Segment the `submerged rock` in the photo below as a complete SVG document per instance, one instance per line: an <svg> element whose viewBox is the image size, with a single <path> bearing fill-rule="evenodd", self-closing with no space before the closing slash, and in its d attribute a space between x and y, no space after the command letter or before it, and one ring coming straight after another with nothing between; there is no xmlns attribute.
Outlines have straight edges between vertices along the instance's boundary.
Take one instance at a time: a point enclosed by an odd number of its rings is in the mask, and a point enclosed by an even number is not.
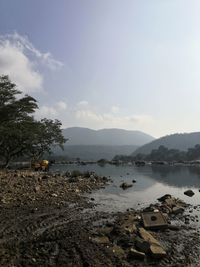
<svg viewBox="0 0 200 267"><path fill-rule="evenodd" d="M125 182L124 182L119 186L124 190L133 186L134 185L128 184Z"/></svg>
<svg viewBox="0 0 200 267"><path fill-rule="evenodd" d="M184 192L184 194L190 197L191 197L195 194L192 190L188 190Z"/></svg>

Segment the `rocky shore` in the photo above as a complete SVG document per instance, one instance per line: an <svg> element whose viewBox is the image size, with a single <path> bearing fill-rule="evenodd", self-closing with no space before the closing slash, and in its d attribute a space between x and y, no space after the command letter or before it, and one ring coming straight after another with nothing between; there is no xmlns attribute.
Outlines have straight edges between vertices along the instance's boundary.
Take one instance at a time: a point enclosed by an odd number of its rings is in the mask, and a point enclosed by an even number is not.
<svg viewBox="0 0 200 267"><path fill-rule="evenodd" d="M160 198L157 203L142 210L136 210L130 209L125 212L111 213L97 212L95 208L94 199L85 194L106 186L109 181L107 177L100 177L91 172L82 174L77 172L62 174L40 173L28 171L0 171L0 266L68 266L72 267L119 266L189 266L200 266L200 234L198 228L194 223L198 223L198 216L193 214L193 209L198 214L200 206L193 207L170 195L166 195Z"/></svg>

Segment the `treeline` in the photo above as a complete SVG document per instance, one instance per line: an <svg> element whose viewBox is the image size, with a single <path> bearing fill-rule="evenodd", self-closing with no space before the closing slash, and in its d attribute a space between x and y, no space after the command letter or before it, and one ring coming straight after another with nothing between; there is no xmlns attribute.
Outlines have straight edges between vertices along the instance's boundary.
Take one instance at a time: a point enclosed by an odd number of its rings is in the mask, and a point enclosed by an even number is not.
<svg viewBox="0 0 200 267"><path fill-rule="evenodd" d="M142 160L145 161L165 161L169 162L174 161L189 161L196 160L200 159L200 144L196 144L193 148L190 148L186 151L181 151L177 149L169 149L164 146L159 146L159 148L157 149L153 149L150 154L142 154L140 153L134 156L117 155L112 159L116 161L121 161L125 162Z"/></svg>
<svg viewBox="0 0 200 267"><path fill-rule="evenodd" d="M0 76L0 160L2 163L2 167L7 167L10 161L20 157L27 157L31 160L37 160L41 158L44 153L50 153L52 146L58 145L62 148L66 140L62 135L61 122L57 120L52 120L44 118L40 120L36 120L34 117L35 112L38 107L37 102L34 98L28 95L22 95L22 92L18 90L15 84L11 82L8 76L2 75L4 76Z"/></svg>

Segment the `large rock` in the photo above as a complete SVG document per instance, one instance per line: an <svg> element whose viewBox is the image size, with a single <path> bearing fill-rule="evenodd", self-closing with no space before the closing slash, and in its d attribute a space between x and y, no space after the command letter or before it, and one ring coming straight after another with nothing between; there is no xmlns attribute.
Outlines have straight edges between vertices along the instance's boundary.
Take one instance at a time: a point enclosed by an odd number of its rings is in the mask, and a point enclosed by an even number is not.
<svg viewBox="0 0 200 267"><path fill-rule="evenodd" d="M190 197L191 197L195 194L192 190L188 190L184 192L184 194Z"/></svg>
<svg viewBox="0 0 200 267"><path fill-rule="evenodd" d="M149 251L154 258L160 258L165 256L166 254L165 250L163 248L157 239L156 239L148 232L143 228L139 228L139 233L142 239L149 244Z"/></svg>

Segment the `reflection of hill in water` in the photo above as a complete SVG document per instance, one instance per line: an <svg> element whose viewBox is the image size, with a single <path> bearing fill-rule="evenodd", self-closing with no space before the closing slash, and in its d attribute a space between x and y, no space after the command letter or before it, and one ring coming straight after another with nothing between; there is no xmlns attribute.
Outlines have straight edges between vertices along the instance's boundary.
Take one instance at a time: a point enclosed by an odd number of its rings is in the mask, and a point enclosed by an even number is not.
<svg viewBox="0 0 200 267"><path fill-rule="evenodd" d="M188 167L184 166L152 166L147 168L149 168L149 176L158 182L166 184L170 186L183 187L195 187L199 188L200 186L200 168L192 166ZM138 173L143 173L144 170L141 170L144 168L139 168L137 169Z"/></svg>

